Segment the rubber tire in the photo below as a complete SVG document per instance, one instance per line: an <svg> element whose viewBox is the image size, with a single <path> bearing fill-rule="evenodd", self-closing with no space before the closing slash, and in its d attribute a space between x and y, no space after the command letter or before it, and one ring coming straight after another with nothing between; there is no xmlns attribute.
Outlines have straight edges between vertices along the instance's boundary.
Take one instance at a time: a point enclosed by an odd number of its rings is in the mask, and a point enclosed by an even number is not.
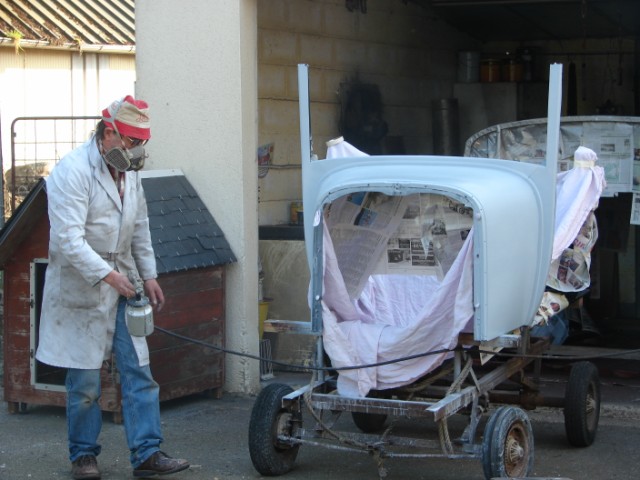
<svg viewBox="0 0 640 480"><path fill-rule="evenodd" d="M530 421L526 413L520 408L509 406L502 406L493 413L485 427L482 445L482 462L484 474L487 480L498 477L527 477L532 470L534 461L534 445L533 432ZM511 466L505 459L508 440L515 438L524 451L522 462Z"/></svg>
<svg viewBox="0 0 640 480"><path fill-rule="evenodd" d="M373 433L381 431L384 427L387 419L387 414L373 414L358 412L352 412L352 418L356 426L364 433Z"/></svg>
<svg viewBox="0 0 640 480"><path fill-rule="evenodd" d="M293 415L294 419L301 421L300 412L290 412L282 408L282 398L293 391L289 385L273 383L264 388L258 396L253 407L249 427L248 443L250 456L255 469L263 476L275 476L285 474L293 468L299 449L299 445L289 446L277 444L277 429L280 416L284 414Z"/></svg>
<svg viewBox="0 0 640 480"><path fill-rule="evenodd" d="M586 447L591 445L595 440L600 414L601 390L598 370L593 363L585 361L574 364L571 369L569 378L565 393L564 414L565 430L569 444L576 447Z"/></svg>

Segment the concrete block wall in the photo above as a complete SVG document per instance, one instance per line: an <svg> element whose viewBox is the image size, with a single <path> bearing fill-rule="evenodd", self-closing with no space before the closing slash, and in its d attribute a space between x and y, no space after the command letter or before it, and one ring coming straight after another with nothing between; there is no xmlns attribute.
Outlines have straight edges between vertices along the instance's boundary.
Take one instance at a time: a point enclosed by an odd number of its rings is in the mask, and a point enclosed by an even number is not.
<svg viewBox="0 0 640 480"><path fill-rule="evenodd" d="M451 97L457 73L457 52L478 47L467 36L453 29L425 9L397 0L379 0L367 3L367 12L347 10L344 0L258 0L258 57L259 145L274 143L273 163L266 176L259 180L259 224L264 225L289 223L289 203L301 200L300 142L299 134L297 64L309 64L312 131L315 151L321 159L326 155L325 142L339 135L341 85L355 78L379 86L384 106L384 119L388 125L388 135L401 137L407 153L432 153L431 100Z"/></svg>

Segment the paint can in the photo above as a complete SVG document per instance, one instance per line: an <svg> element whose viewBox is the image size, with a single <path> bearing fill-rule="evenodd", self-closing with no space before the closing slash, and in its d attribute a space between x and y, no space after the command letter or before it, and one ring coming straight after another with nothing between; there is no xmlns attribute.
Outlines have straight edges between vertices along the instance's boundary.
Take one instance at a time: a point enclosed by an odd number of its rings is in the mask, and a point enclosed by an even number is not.
<svg viewBox="0 0 640 480"><path fill-rule="evenodd" d="M509 82L521 82L523 79L523 63L517 59L513 58L508 58L503 62L501 76L502 81Z"/></svg>
<svg viewBox="0 0 640 480"><path fill-rule="evenodd" d="M493 59L486 59L481 61L480 66L480 80L482 83L486 83L501 82L501 64L499 60Z"/></svg>

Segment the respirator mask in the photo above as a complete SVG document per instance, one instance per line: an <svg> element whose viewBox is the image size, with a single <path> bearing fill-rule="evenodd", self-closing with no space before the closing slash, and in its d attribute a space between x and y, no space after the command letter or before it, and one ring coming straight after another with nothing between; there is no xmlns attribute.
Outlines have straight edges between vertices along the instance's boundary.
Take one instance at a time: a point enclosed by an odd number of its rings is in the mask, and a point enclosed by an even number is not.
<svg viewBox="0 0 640 480"><path fill-rule="evenodd" d="M102 156L108 164L120 172L131 171L137 171L143 168L146 159L148 155L145 152L143 145L138 145L128 149L121 147L116 147L109 150Z"/></svg>
<svg viewBox="0 0 640 480"><path fill-rule="evenodd" d="M131 171L139 171L144 167L145 160L148 156L145 151L144 146L145 141L128 149L122 146L112 148L104 153L103 157L107 164L120 172ZM116 123L116 117L122 105L123 100L121 100L112 114L110 119L103 116L103 121L109 122L113 127L114 132L122 139L123 137L118 130Z"/></svg>

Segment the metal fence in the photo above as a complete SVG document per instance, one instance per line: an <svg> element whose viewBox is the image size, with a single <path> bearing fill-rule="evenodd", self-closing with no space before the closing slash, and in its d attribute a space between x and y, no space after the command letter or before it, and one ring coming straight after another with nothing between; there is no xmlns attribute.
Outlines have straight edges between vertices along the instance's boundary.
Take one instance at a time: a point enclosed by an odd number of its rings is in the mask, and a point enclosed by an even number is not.
<svg viewBox="0 0 640 480"><path fill-rule="evenodd" d="M17 117L11 124L11 168L4 173L2 206L3 220L10 217L21 202L40 179L47 176L56 163L67 153L87 140L95 129L96 124L101 117L97 116L45 116L41 117Z"/></svg>

